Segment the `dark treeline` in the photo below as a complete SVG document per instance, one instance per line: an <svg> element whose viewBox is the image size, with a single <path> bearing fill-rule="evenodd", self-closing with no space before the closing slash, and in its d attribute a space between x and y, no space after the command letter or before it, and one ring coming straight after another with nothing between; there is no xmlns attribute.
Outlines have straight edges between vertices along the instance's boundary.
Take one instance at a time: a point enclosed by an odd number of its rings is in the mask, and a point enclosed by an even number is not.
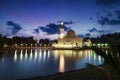
<svg viewBox="0 0 120 80"><path fill-rule="evenodd" d="M94 38L90 38L91 42L94 43L107 43L116 42L120 42L120 33L115 33L111 34L101 35L100 37Z"/></svg>
<svg viewBox="0 0 120 80"><path fill-rule="evenodd" d="M33 37L21 37L15 36L12 38L7 38L7 37L0 34L0 47L1 49L4 45L13 46L16 44L18 45L16 46L21 46L22 43L22 46L27 46L25 45L30 46L31 46L32 43L32 46L52 46L51 45L52 42L56 42L57 44L57 40L50 40L46 38L46 39L35 40ZM37 44L38 45L36 45L36 44Z"/></svg>
<svg viewBox="0 0 120 80"><path fill-rule="evenodd" d="M40 46L51 46L51 41L50 40L46 38L47 39L40 39L39 42Z"/></svg>
<svg viewBox="0 0 120 80"><path fill-rule="evenodd" d="M50 41L52 40L46 39L40 39L39 41L35 41L33 37L20 37L16 36L12 38L7 38L7 37L0 34L0 47L4 47L2 46L5 45L5 44L10 46L14 46L12 45L17 44L18 45L23 44L24 47L26 43L28 47L29 46L32 44L33 44L33 46L36 44L40 46L51 46L51 44L52 42L56 42L57 44L57 40L54 40ZM109 34L103 35L99 37L95 38L90 38L91 42L94 43L105 43L116 42L120 42L120 33L112 33L114 34ZM85 41L89 38L85 38L84 41Z"/></svg>
<svg viewBox="0 0 120 80"><path fill-rule="evenodd" d="M11 46L15 44L19 45L22 44L26 44L30 45L31 44L35 44L37 42L32 38L34 37L18 37L16 36L12 38L8 38L5 36L0 35L0 47L4 47L2 46L5 45L5 44Z"/></svg>

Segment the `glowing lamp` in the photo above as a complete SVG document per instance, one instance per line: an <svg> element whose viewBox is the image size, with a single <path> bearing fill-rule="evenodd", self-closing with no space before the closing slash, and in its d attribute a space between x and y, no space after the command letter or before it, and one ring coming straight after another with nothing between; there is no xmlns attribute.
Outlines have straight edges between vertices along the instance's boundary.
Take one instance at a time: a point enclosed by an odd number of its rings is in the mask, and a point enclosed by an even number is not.
<svg viewBox="0 0 120 80"><path fill-rule="evenodd" d="M64 25L64 23L62 22L59 23L62 25Z"/></svg>

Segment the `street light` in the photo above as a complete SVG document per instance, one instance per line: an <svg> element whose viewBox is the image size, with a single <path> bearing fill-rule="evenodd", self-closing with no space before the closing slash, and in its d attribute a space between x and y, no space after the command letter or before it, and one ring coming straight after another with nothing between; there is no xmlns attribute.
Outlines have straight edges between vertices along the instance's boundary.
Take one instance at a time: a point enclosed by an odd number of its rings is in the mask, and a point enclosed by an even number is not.
<svg viewBox="0 0 120 80"><path fill-rule="evenodd" d="M22 48L23 46L23 44L19 44L21 45Z"/></svg>
<svg viewBox="0 0 120 80"><path fill-rule="evenodd" d="M32 46L34 44L31 44L31 48Z"/></svg>
<svg viewBox="0 0 120 80"><path fill-rule="evenodd" d="M25 44L27 48L27 46L29 44Z"/></svg>
<svg viewBox="0 0 120 80"><path fill-rule="evenodd" d="M34 45L37 47L37 44Z"/></svg>

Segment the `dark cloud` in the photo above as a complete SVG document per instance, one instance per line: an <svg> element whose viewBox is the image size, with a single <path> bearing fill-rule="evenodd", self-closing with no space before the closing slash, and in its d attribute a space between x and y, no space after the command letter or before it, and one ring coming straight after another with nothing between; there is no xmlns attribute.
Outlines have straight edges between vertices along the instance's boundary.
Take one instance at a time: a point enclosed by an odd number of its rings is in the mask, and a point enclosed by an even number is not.
<svg viewBox="0 0 120 80"><path fill-rule="evenodd" d="M10 33L6 33L5 36L11 36L11 34Z"/></svg>
<svg viewBox="0 0 120 80"><path fill-rule="evenodd" d="M120 19L120 10L116 10L115 12L118 19Z"/></svg>
<svg viewBox="0 0 120 80"><path fill-rule="evenodd" d="M90 33L86 33L85 35L86 37L90 37L92 35Z"/></svg>
<svg viewBox="0 0 120 80"><path fill-rule="evenodd" d="M97 17L98 21L97 20L98 24L103 25L120 25L120 10L116 10L112 12L106 12L107 15L105 16L100 16L100 15Z"/></svg>
<svg viewBox="0 0 120 80"><path fill-rule="evenodd" d="M76 35L81 38L91 37L90 36L92 35L89 33L84 34L86 35L80 34Z"/></svg>
<svg viewBox="0 0 120 80"><path fill-rule="evenodd" d="M120 20L116 19L113 19L108 22L110 25L120 25Z"/></svg>
<svg viewBox="0 0 120 80"><path fill-rule="evenodd" d="M96 4L99 5L107 5L120 1L120 0L96 0Z"/></svg>
<svg viewBox="0 0 120 80"><path fill-rule="evenodd" d="M85 36L81 34L78 34L80 35L76 35L81 38L85 38Z"/></svg>
<svg viewBox="0 0 120 80"><path fill-rule="evenodd" d="M61 25L57 25L53 23L51 23L49 24L44 27L39 27L43 32L47 32L47 34L59 34L60 30L59 32L60 26ZM69 27L64 26L64 30L66 31L70 28Z"/></svg>
<svg viewBox="0 0 120 80"><path fill-rule="evenodd" d="M89 29L90 34L92 32L101 32L99 33L108 32L104 30L99 30L94 27L91 29Z"/></svg>
<svg viewBox="0 0 120 80"><path fill-rule="evenodd" d="M88 31L90 32L96 32L98 30L95 28L93 28Z"/></svg>
<svg viewBox="0 0 120 80"><path fill-rule="evenodd" d="M103 25L108 24L109 20L110 21L107 17L102 17L102 15L100 19L98 19L98 24Z"/></svg>
<svg viewBox="0 0 120 80"><path fill-rule="evenodd" d="M33 32L39 34L40 33L39 28L39 27L35 29L32 29L35 31Z"/></svg>
<svg viewBox="0 0 120 80"><path fill-rule="evenodd" d="M73 24L74 22L70 20L71 21L58 21L60 24L60 22L64 22L64 24L69 25L69 24Z"/></svg>
<svg viewBox="0 0 120 80"><path fill-rule="evenodd" d="M10 26L12 26L12 29L11 27L7 28L12 30L12 35L14 35L18 33L22 28L20 25L15 23L11 21L7 21L7 25Z"/></svg>
<svg viewBox="0 0 120 80"><path fill-rule="evenodd" d="M110 19L107 17L100 17L102 18L98 19L98 23L101 25L120 25L120 20L118 19Z"/></svg>
<svg viewBox="0 0 120 80"><path fill-rule="evenodd" d="M113 16L112 13L108 12L107 15L107 16L112 17Z"/></svg>
<svg viewBox="0 0 120 80"><path fill-rule="evenodd" d="M93 17L90 17L89 20L93 20Z"/></svg>

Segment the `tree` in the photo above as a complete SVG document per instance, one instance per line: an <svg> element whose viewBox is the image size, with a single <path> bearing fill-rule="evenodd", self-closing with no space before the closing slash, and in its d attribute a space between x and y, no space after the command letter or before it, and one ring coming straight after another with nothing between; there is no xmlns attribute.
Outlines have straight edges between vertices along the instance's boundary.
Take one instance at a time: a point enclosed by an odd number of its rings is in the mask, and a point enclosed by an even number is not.
<svg viewBox="0 0 120 80"><path fill-rule="evenodd" d="M93 49L96 53L97 54L104 58L104 65L106 65L101 68L105 68L103 70L109 71L107 73L111 76L113 80L120 80L120 76L119 78L120 74L120 41L119 40L117 41L111 41L110 49L111 51L110 50L108 54L107 54L103 51L95 47L93 47Z"/></svg>

